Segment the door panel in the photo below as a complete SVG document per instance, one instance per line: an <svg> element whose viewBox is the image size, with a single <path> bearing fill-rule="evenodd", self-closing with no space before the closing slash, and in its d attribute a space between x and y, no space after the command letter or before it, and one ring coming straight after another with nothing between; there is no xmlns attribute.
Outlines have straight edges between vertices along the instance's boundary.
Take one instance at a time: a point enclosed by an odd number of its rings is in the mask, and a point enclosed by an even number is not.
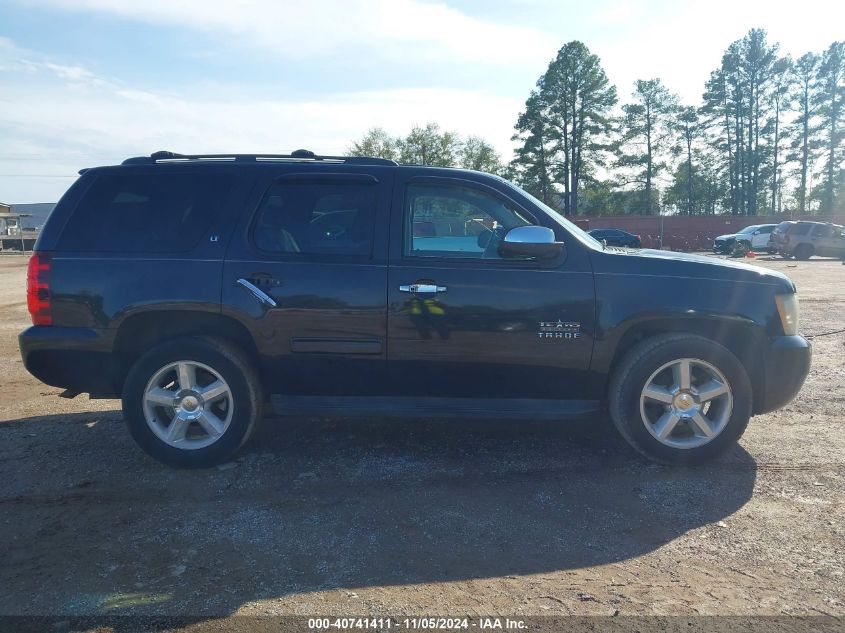
<svg viewBox="0 0 845 633"><path fill-rule="evenodd" d="M269 392L293 395L377 395L383 389L386 359L386 223L393 177L392 171L374 169L354 174L291 174L267 182L253 220L242 224L224 265L223 310L241 320L253 334ZM358 222L366 212L365 222Z"/></svg>
<svg viewBox="0 0 845 633"><path fill-rule="evenodd" d="M426 221L439 228L421 230L414 187L421 183L416 179L410 183L397 183L391 232L391 257L388 278L388 363L392 389L409 396L573 399L590 400L597 397L587 375L592 352L595 304L594 285L588 258L573 248L570 256L558 269L540 269L534 261L502 260L467 235L480 223L503 235L511 221L494 204L481 201L471 210L469 223L447 202L433 203ZM447 195L451 187L472 189L521 214L530 224L543 222L500 192L475 184L447 179L424 179L426 185ZM413 238L425 233L423 241Z"/></svg>
<svg viewBox="0 0 845 633"><path fill-rule="evenodd" d="M812 237L816 253L821 256L841 257L845 251L845 240L842 235L841 231L838 227L827 225L829 226L817 226L813 228Z"/></svg>
<svg viewBox="0 0 845 633"><path fill-rule="evenodd" d="M753 236L752 241L752 248L759 249L765 248L767 245L772 231L766 233L762 232L757 234Z"/></svg>

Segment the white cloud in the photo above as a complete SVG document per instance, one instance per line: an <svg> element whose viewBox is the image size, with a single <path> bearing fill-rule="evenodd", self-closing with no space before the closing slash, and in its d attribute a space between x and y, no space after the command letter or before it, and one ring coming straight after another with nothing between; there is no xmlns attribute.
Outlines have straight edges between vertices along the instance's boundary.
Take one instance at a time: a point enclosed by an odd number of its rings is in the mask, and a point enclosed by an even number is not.
<svg viewBox="0 0 845 633"><path fill-rule="evenodd" d="M120 0L36 0L41 4L68 10L96 11L155 24L202 30L238 38L238 43L258 47L289 59L344 56L377 56L381 58L427 60L471 60L510 65L547 61L559 45L557 40L535 29L490 22L473 17L440 3L429 3L418 0L320 0L316 2L280 2L273 0L244 0L225 2L194 0L146 0L139 2Z"/></svg>
<svg viewBox="0 0 845 633"><path fill-rule="evenodd" d="M622 101L628 101L635 80L660 77L670 90L677 92L687 104L698 105L710 72L719 66L723 53L730 43L742 37L752 28L762 28L768 31L769 43L781 43L781 54L788 53L796 57L808 51L820 52L833 41L842 39L845 10L836 8L829 0L803 0L798 6L791 0L711 0L707 2L668 2L635 4L628 24L608 23L610 28L585 42L599 55L611 81L615 83ZM625 9L613 3L604 9L608 16L624 15ZM598 29L601 22L600 13L590 19Z"/></svg>
<svg viewBox="0 0 845 633"><path fill-rule="evenodd" d="M216 89L207 93L165 94L126 85L114 79L100 77L80 66L35 59L25 81L16 81L23 72L0 75L0 92L17 106L0 110L0 130L5 140L0 152L0 199L21 202L57 199L80 167L115 163L133 154L147 154L160 149L189 153L255 152L284 153L303 146L321 154L340 154L372 125L380 125L393 134L405 134L413 124L437 121L445 128L486 137L506 156L510 151L510 126L522 105L522 100L467 90L433 89L408 89L347 92L323 96L318 100L244 100L237 97L238 89Z"/></svg>
<svg viewBox="0 0 845 633"><path fill-rule="evenodd" d="M68 65L58 64L51 62L43 62L42 65L54 73L57 77L71 82L86 83L97 83L101 81L89 70L79 65Z"/></svg>

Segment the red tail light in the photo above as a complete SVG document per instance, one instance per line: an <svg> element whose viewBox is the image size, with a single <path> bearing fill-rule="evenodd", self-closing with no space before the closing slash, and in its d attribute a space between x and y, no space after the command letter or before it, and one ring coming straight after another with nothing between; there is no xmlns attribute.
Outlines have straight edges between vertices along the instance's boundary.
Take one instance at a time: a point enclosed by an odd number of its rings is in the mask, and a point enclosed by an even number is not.
<svg viewBox="0 0 845 633"><path fill-rule="evenodd" d="M29 261L27 275L27 298L28 308L34 325L52 325L52 316L49 283L51 264L51 254L34 252Z"/></svg>

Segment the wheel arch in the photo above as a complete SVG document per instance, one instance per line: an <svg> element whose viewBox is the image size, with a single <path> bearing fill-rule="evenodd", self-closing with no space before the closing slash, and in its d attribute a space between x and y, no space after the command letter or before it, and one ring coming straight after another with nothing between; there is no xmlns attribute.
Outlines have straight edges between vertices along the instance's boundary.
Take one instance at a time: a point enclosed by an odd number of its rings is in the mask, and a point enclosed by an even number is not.
<svg viewBox="0 0 845 633"><path fill-rule="evenodd" d="M200 336L220 338L233 343L242 349L257 367L259 355L253 336L243 324L234 318L220 314L201 311L181 310L153 310L128 316L120 323L115 336L113 347L114 356L117 360L116 367L115 386L119 393L133 363L148 350L157 345L167 341L190 336Z"/></svg>
<svg viewBox="0 0 845 633"><path fill-rule="evenodd" d="M675 333L692 334L700 336L723 346L736 356L745 369L752 386L752 400L756 403L757 399L754 395L762 393L765 378L761 359L755 357L755 350L759 349L765 339L765 334L759 325L750 320L709 317L690 317L668 316L664 317L645 318L629 324L619 335L614 351L605 370L607 377L606 391L613 371L632 348L643 340L663 334Z"/></svg>

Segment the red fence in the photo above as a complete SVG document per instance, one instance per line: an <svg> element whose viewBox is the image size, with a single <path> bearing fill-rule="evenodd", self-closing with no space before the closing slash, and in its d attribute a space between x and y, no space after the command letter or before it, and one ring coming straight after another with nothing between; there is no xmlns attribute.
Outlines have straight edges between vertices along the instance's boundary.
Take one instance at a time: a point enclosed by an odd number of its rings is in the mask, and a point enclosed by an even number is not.
<svg viewBox="0 0 845 633"><path fill-rule="evenodd" d="M776 224L785 220L799 220L832 222L838 224L845 224L845 213L829 216L808 215L791 218L786 216L740 216L726 215L704 216L644 216L638 215L577 217L577 224L586 230L602 228L617 228L640 236L644 247L659 249L662 223L663 247L672 250L712 250L713 239L719 235L734 233L750 225L763 224Z"/></svg>

